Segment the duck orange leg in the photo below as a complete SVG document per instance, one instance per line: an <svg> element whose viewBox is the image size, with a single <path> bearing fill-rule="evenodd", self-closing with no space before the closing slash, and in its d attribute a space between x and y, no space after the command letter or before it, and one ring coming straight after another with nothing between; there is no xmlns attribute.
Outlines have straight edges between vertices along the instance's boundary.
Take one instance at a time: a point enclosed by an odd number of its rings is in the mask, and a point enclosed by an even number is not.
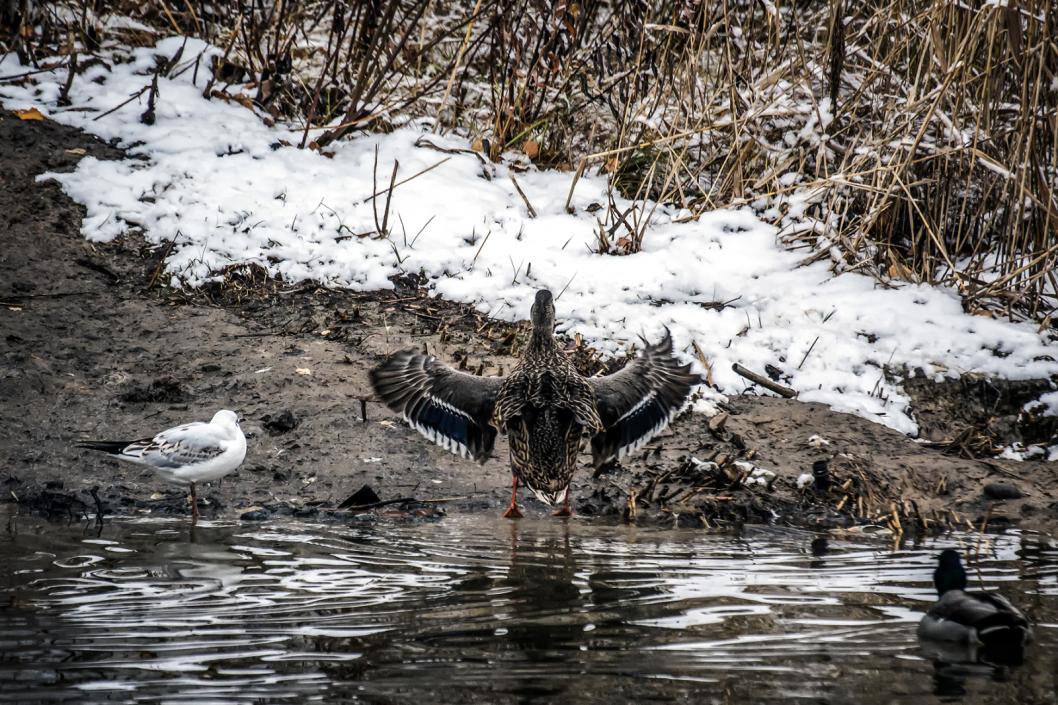
<svg viewBox="0 0 1058 705"><path fill-rule="evenodd" d="M517 502L517 497L518 479L516 475L512 475L512 493L509 505L502 516L503 518L514 519L523 518L523 514L518 507Z"/></svg>
<svg viewBox="0 0 1058 705"><path fill-rule="evenodd" d="M552 516L559 517L573 517L573 511L570 505L570 489L567 488L562 506L552 514Z"/></svg>

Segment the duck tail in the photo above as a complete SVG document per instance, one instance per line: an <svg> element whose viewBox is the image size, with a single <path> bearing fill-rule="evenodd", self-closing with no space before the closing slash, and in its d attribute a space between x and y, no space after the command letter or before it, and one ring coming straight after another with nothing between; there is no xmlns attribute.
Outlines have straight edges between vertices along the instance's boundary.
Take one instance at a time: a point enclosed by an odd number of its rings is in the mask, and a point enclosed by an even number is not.
<svg viewBox="0 0 1058 705"><path fill-rule="evenodd" d="M995 648L1014 648L1023 646L1031 640L1031 632L1024 618L1014 614L1002 612L990 616L976 625L977 634L979 639L986 647Z"/></svg>
<svg viewBox="0 0 1058 705"><path fill-rule="evenodd" d="M548 506L554 506L564 501L570 489L567 485L567 487L559 491L541 490L530 487L535 496Z"/></svg>

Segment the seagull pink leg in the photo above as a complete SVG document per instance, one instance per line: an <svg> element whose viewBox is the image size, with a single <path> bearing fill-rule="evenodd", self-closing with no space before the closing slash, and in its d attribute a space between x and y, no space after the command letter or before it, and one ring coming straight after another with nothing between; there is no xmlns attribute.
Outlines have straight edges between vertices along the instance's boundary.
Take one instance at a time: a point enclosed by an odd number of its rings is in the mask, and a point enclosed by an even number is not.
<svg viewBox="0 0 1058 705"><path fill-rule="evenodd" d="M502 516L503 518L514 519L523 518L523 515L519 509L517 503L517 495L518 479L516 475L512 475L512 494L510 503L506 510Z"/></svg>
<svg viewBox="0 0 1058 705"><path fill-rule="evenodd" d="M190 486L190 494L192 509L192 516L194 520L198 520L199 516L195 483L191 481Z"/></svg>

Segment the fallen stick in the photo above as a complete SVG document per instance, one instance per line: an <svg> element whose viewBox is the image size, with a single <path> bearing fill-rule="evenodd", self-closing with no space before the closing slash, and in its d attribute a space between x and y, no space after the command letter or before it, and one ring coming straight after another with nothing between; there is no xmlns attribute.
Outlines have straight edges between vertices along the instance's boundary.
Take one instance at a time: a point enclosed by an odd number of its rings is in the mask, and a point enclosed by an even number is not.
<svg viewBox="0 0 1058 705"><path fill-rule="evenodd" d="M409 496L358 505L348 505L344 507L340 507L333 511L340 511L363 510L404 503L431 504L437 504L468 499L469 496L446 497L431 499L421 499Z"/></svg>
<svg viewBox="0 0 1058 705"><path fill-rule="evenodd" d="M734 363L731 369L741 376L785 398L795 398L798 393L793 389L777 383L744 367L738 363Z"/></svg>
<svg viewBox="0 0 1058 705"><path fill-rule="evenodd" d="M363 203L376 198L391 191L395 188L417 178L442 165L451 159L451 157L446 157L438 162L425 168L414 174L398 182L393 183L391 187L378 191L363 199Z"/></svg>

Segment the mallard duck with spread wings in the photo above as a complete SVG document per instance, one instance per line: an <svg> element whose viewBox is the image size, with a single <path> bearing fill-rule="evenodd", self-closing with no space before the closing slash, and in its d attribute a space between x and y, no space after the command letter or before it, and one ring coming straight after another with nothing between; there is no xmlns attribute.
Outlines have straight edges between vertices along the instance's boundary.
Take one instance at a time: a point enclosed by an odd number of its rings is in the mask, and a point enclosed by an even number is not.
<svg viewBox="0 0 1058 705"><path fill-rule="evenodd" d="M588 379L580 375L558 346L554 336L555 311L550 291L538 291L531 311L532 335L519 363L508 377L482 377L456 371L430 356L410 351L397 352L369 373L371 384L382 401L428 439L462 456L484 462L491 454L498 429L508 434L512 475L512 497L504 517L521 518L517 502L517 486L522 483L548 504L563 502L556 516L571 516L569 487L583 443L590 437L593 463L596 468L640 448L669 424L702 379L674 356L669 332L659 344L650 346L617 373Z"/></svg>

